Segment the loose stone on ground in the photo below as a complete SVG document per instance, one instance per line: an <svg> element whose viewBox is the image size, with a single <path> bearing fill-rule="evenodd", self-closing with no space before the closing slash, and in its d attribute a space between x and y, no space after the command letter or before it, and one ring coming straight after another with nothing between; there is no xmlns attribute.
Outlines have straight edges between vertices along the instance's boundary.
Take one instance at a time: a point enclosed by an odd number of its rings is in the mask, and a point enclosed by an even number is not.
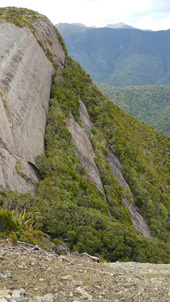
<svg viewBox="0 0 170 302"><path fill-rule="evenodd" d="M35 249L30 245L22 243L18 243L16 247L11 247L8 241L0 240L0 302L63 302L67 301L72 302L92 301L97 302L170 302L170 264L126 263L97 263L93 258L86 254L82 255L75 253L65 256L58 256L47 252L39 248Z"/></svg>

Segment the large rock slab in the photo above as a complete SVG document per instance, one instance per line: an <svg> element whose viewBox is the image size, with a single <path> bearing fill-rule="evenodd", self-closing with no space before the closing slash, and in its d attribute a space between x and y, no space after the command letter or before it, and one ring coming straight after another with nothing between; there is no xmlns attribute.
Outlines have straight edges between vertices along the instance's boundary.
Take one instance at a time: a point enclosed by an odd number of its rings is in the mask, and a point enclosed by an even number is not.
<svg viewBox="0 0 170 302"><path fill-rule="evenodd" d="M34 168L35 162L37 155L44 152L44 137L46 122L46 118L48 111L51 86L54 69L52 63L50 63L34 36L28 28L21 28L9 23L2 23L0 26L0 37L1 41L0 46L0 110L1 114L0 123L0 183L9 189L24 192L29 190L34 191L38 182L36 168Z"/></svg>
<svg viewBox="0 0 170 302"><path fill-rule="evenodd" d="M75 151L80 160L82 165L85 169L89 179L91 180L101 192L104 192L103 186L101 181L99 172L94 160L94 154L92 145L90 140L91 134L91 124L89 116L85 106L84 105L80 99L80 114L84 129L80 127L80 126L75 120L73 116L72 116L66 120L68 130L69 130L72 136L72 143L73 141Z"/></svg>
<svg viewBox="0 0 170 302"><path fill-rule="evenodd" d="M79 105L80 103L79 109L81 120L85 131L89 139L91 140L92 136L92 132L91 131L92 127L92 123L89 116L88 112L85 105L82 101L83 100L79 99Z"/></svg>

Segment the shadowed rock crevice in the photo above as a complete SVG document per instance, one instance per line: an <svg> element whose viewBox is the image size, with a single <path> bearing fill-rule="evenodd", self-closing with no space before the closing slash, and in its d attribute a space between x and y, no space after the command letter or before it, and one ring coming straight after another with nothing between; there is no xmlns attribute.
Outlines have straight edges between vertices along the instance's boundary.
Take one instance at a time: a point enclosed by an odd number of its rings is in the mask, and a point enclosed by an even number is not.
<svg viewBox="0 0 170 302"><path fill-rule="evenodd" d="M34 171L35 175L37 175L38 180L40 177L39 170L36 165L28 161L28 164L30 168Z"/></svg>

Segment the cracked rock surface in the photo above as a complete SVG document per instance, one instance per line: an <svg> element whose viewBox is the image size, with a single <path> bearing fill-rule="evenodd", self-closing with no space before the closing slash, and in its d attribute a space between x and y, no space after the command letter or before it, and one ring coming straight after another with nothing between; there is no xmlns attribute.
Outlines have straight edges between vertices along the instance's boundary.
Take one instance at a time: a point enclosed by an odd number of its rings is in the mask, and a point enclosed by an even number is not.
<svg viewBox="0 0 170 302"><path fill-rule="evenodd" d="M129 302L133 301L138 302L166 302L170 301L170 265L159 264L123 263L96 263L93 258L86 254L79 255L75 253L65 256L59 256L52 254L33 246L22 243L18 243L16 247L12 247L10 240L0 240L0 302L57 302L71 301L75 302L86 301L90 301L101 302L106 301L115 302L124 301Z"/></svg>

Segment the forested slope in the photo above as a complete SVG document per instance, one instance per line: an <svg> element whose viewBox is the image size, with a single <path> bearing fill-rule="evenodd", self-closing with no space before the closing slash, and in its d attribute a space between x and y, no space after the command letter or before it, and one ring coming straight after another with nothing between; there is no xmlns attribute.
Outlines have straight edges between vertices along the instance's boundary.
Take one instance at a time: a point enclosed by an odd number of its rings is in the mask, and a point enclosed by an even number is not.
<svg viewBox="0 0 170 302"><path fill-rule="evenodd" d="M107 85L108 84L97 83L97 85L106 96L115 103L123 110L132 115L138 119L152 126L159 131L166 135L170 136L170 87L161 85L145 86L120 87L118 88Z"/></svg>
<svg viewBox="0 0 170 302"><path fill-rule="evenodd" d="M170 30L153 32L151 31L144 31L136 29L125 29L103 28L80 28L79 26L68 24L60 24L55 26L57 26L64 39L70 55L73 59L79 62L86 72L90 74L94 82L106 83L112 86L118 87L144 85L170 85L170 74L169 70L170 62Z"/></svg>

